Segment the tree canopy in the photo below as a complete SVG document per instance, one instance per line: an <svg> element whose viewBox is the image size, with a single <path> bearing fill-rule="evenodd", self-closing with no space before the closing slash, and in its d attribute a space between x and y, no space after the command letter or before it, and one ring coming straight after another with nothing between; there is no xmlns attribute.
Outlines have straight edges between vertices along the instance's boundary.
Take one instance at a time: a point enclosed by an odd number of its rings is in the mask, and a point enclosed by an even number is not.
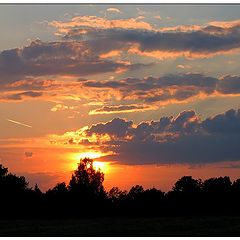
<svg viewBox="0 0 240 240"><path fill-rule="evenodd" d="M114 187L107 192L104 188L104 174L98 169L94 169L93 160L86 158L80 160L76 170L73 173L68 184L64 182L58 183L51 189L45 192L41 191L37 184L33 188L29 187L27 182L24 176L16 176L15 174L9 173L6 167L0 165L0 192L1 196L0 200L1 208L0 217L8 216L29 217L45 216L52 217L70 217L97 216L107 215L116 216L127 216L131 215L138 216L185 215L214 214L240 214L240 208L239 204L240 198L240 179L236 179L233 184L228 176L211 178L205 180L195 179L191 176L184 176L176 181L171 191L165 192L155 188L144 189L142 185L135 185L128 191Z"/></svg>

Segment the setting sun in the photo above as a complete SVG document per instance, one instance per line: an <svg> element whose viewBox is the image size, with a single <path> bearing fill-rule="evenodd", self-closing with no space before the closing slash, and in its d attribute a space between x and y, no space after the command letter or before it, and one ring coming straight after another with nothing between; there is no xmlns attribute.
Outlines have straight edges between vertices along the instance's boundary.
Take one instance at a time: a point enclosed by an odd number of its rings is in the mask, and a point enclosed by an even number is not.
<svg viewBox="0 0 240 240"><path fill-rule="evenodd" d="M95 161L93 162L93 166L96 170L100 170L105 173L107 172L109 168L107 167L109 167L109 163L105 162Z"/></svg>
<svg viewBox="0 0 240 240"><path fill-rule="evenodd" d="M104 155L100 152L82 152L84 153L79 153L78 155L78 159L88 158L93 159L98 158Z"/></svg>
<svg viewBox="0 0 240 240"><path fill-rule="evenodd" d="M105 155L100 152L83 152L81 153L73 153L71 154L71 158L73 161L72 165L71 163L71 168L74 169L76 168L77 164L81 159L88 158L93 159L91 160L97 159ZM105 173L108 171L109 167L109 163L107 162L97 161L93 161L93 167L97 170L101 169L100 170Z"/></svg>

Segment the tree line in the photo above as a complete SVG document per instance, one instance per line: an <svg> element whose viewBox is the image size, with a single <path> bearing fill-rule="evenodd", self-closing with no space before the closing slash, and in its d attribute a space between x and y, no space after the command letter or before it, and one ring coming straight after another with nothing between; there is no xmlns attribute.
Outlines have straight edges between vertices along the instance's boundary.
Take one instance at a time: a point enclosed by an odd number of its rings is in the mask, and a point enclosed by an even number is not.
<svg viewBox="0 0 240 240"><path fill-rule="evenodd" d="M145 189L139 185L134 186L128 191L122 191L117 186L108 191L105 190L103 185L104 179L104 175L100 170L96 170L93 166L93 160L86 158L80 161L77 168L72 175L68 185L65 182L59 183L54 187L43 193L36 184L34 188L29 187L25 177L16 175L9 173L7 168L1 165L0 166L0 217L4 218L45 217L59 218L74 217L127 216L165 216L188 215L240 215L240 178L232 182L228 176L214 178L210 178L204 181L200 179L195 179L190 176L184 176L178 180L170 191L164 192L155 188Z"/></svg>

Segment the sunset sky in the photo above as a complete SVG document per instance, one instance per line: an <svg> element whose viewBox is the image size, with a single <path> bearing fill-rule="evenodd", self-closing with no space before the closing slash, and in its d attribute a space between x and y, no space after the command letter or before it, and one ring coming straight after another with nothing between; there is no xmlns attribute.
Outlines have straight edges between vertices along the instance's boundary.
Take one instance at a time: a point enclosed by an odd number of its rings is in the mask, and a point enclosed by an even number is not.
<svg viewBox="0 0 240 240"><path fill-rule="evenodd" d="M86 157L95 158L95 168L101 167L105 174L104 186L108 189L114 186L127 189L136 184L140 184L147 188L154 186L165 191L169 190L176 180L185 175L203 179L227 175L233 179L240 178L240 74L239 70L240 54L240 5L113 5L0 5L0 162L12 172L26 176L31 185L38 184L42 190L46 190L61 181L68 181L80 158Z"/></svg>

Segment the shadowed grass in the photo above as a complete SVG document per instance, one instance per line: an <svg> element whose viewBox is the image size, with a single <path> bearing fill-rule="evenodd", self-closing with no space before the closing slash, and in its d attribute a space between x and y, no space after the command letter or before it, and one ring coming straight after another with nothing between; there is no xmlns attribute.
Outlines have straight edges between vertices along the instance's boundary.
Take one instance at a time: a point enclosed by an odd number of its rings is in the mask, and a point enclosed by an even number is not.
<svg viewBox="0 0 240 240"><path fill-rule="evenodd" d="M100 218L82 219L54 220L0 220L0 235L3 236L240 236L240 217L161 217L159 218Z"/></svg>

